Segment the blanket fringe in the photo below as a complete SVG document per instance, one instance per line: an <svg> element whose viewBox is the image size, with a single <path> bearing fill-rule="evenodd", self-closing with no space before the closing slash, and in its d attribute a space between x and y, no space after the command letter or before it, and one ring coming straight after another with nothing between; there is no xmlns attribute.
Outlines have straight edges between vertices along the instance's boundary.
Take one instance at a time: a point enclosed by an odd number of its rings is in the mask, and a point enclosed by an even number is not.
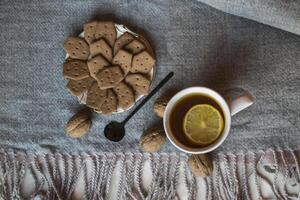
<svg viewBox="0 0 300 200"><path fill-rule="evenodd" d="M171 154L113 153L74 155L56 153L52 154L35 154L23 152L0 150L0 199L53 199L64 200L73 199L76 192L80 186L83 192L78 199L96 200L114 199L150 200L165 199L163 200L184 199L228 199L232 200L247 199L295 199L300 198L300 168L299 164L300 150L271 150L254 153L250 152L237 154L230 153L226 154L220 153L214 156L214 169L211 177L197 178L192 175L187 165L187 155L175 153ZM143 174L144 166L149 161L152 175L151 183L146 188L143 182ZM26 177L31 177L34 183L30 191L24 191ZM269 188L272 193L267 195L264 188ZM200 193L199 187L204 188ZM186 190L184 195L182 190Z"/></svg>

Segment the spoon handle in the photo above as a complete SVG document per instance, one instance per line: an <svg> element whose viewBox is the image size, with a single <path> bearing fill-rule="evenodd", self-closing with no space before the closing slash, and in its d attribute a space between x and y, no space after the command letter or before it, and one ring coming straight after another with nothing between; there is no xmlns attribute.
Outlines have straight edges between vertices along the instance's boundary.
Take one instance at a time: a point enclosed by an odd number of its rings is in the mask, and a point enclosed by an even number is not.
<svg viewBox="0 0 300 200"><path fill-rule="evenodd" d="M124 124L139 110L143 105L147 103L149 99L151 99L152 96L157 93L157 92L160 88L164 86L165 82L166 84L174 74L174 72L170 72L154 89L145 97L147 98L144 98L140 104L132 111L122 123Z"/></svg>

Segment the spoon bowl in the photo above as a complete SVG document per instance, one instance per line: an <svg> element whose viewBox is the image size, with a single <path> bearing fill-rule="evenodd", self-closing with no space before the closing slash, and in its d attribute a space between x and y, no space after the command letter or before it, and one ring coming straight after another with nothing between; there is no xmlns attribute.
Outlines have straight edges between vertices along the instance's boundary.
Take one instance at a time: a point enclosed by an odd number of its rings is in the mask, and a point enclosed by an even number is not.
<svg viewBox="0 0 300 200"><path fill-rule="evenodd" d="M124 124L116 121L112 121L107 125L106 126L104 130L104 134L106 138L112 141L117 142L123 139L123 138L125 134L125 129Z"/></svg>

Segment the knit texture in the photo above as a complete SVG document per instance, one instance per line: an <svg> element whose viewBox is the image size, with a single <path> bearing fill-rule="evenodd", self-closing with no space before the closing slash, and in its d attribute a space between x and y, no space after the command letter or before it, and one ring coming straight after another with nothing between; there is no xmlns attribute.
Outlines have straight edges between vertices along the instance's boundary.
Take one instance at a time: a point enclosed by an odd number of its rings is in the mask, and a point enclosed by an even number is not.
<svg viewBox="0 0 300 200"><path fill-rule="evenodd" d="M249 90L256 98L253 106L233 117L231 131L226 141L216 150L220 152L236 152L248 150L256 151L276 147L295 149L300 146L299 126L300 96L300 37L296 35L252 21L227 14L197 1L168 0L164 1L141 0L125 1L118 0L86 1L57 0L49 1L15 1L1 0L0 5L0 27L1 31L0 62L0 147L4 148L21 149L34 152L48 152L59 151L69 153L88 152L139 152L138 141L144 130L153 124L160 124L161 120L154 116L152 109L154 98L128 122L126 136L120 143L109 142L103 135L104 126L111 120L122 121L128 112L107 117L95 115L90 133L81 139L73 139L65 135L64 127L69 118L81 108L78 102L66 89L66 81L62 76L62 66L65 56L62 43L70 35L77 36L82 30L83 24L91 20L109 20L128 25L131 29L144 35L149 39L155 51L157 60L156 71L152 87L158 83L168 72L175 71L175 77L160 91L160 95L171 94L189 86L207 86L225 95L227 89L238 87ZM287 15L294 24L287 24L291 28L299 27L299 18L293 14ZM175 148L169 142L161 152L174 152ZM300 5L294 2L295 9L299 11ZM275 14L268 17L278 20Z"/></svg>

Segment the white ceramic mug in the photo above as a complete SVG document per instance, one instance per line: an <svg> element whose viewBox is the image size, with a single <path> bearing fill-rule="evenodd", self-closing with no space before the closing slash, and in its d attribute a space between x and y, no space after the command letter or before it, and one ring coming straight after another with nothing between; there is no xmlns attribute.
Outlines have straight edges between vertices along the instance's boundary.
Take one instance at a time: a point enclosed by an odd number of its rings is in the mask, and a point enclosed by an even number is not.
<svg viewBox="0 0 300 200"><path fill-rule="evenodd" d="M227 102L225 100L222 96L213 90L205 87L191 87L182 90L172 97L168 103L165 110L163 119L164 127L167 136L171 143L180 150L187 153L198 154L203 154L212 151L222 144L228 135L230 130L231 124L231 117L237 113L253 104L253 97L249 92L245 92L243 95L236 98ZM190 147L184 144L177 139L172 132L170 126L170 114L173 108L179 100L186 96L192 94L201 94L211 98L219 105L222 110L224 117L225 122L223 131L220 137L213 143L208 146L204 147Z"/></svg>

